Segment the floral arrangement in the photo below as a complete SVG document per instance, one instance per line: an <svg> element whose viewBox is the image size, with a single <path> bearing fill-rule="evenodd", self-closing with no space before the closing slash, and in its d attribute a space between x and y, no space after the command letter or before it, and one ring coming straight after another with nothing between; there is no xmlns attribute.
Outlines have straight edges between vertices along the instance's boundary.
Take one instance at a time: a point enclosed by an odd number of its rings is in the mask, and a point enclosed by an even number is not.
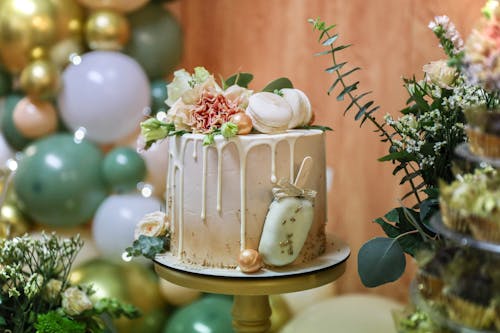
<svg viewBox="0 0 500 333"><path fill-rule="evenodd" d="M170 223L168 217L164 212L156 211L145 215L136 226L134 234L135 239L131 247L126 248L126 252L129 257L143 256L152 260L156 255L169 249L170 241Z"/></svg>
<svg viewBox="0 0 500 333"><path fill-rule="evenodd" d="M27 236L0 240L0 331L16 333L70 333L104 332L106 328L102 316L136 318L139 314L135 306L122 304L114 299L104 298L94 301L92 286L78 285L72 285L68 279L72 264L83 243L78 236L67 239L58 238L55 234L42 234L41 238L37 239Z"/></svg>
<svg viewBox="0 0 500 333"><path fill-rule="evenodd" d="M202 67L196 67L192 75L184 69L178 70L174 73L174 79L167 87L168 96L166 103L170 108L167 113L163 113L154 118L150 118L141 123L141 136L140 149L148 148L155 142L169 136L182 135L188 133L195 133L204 134L204 145L213 144L215 135L221 135L227 139L237 135L245 135L253 132L270 134L280 132L293 128L318 128L324 130L329 128L320 126L310 126L313 119L311 107L309 101L304 93L294 88L290 80L286 78L279 78L269 83L259 93L247 88L253 77L251 73L241 73L235 74L218 84L212 74Z"/></svg>
<svg viewBox="0 0 500 333"><path fill-rule="evenodd" d="M327 49L317 54L331 56L333 65L324 71L336 76L327 93L339 87L338 101L347 98L351 101L345 111L356 110L355 119L361 121L361 125L368 121L375 127L381 141L388 144L388 154L378 160L389 161L395 165L393 174L401 177L400 184L408 187L409 191L401 199L401 206L374 220L383 230L388 237L377 237L367 242L360 250L358 256L358 272L364 285L368 287L374 287L397 280L405 270L406 264L405 253L415 256L418 250L433 247L440 239L429 226L430 218L439 211L439 181L450 182L454 180L452 160L455 148L467 140L465 128L465 111L471 108L499 105L497 94L486 89L488 85L481 86L477 83L489 80L468 80L473 67L470 61L471 57L467 51L474 43L469 40L466 45L447 16L439 16L428 26L437 37L447 58L429 63L423 67L423 78L404 79L404 85L408 93L408 102L397 118L387 114L381 121L374 113L380 108L365 97L371 92L357 93L359 82L347 83L348 76L360 68L346 69L346 62L339 63L336 58L337 53L350 45L336 45L339 35L332 33L334 25L328 26L319 19L310 20L315 30L319 32L319 42Z"/></svg>

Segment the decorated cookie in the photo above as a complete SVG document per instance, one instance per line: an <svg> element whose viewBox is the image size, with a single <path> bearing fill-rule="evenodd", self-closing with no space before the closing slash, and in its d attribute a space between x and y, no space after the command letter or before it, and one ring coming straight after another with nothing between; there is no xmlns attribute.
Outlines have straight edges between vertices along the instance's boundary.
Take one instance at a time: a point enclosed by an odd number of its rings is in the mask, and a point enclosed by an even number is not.
<svg viewBox="0 0 500 333"><path fill-rule="evenodd" d="M253 127L260 132L268 134L282 132L286 130L292 118L293 112L289 103L282 97L276 94L268 92L260 92L253 95L249 98L249 103L246 112L251 119L253 124Z"/></svg>
<svg viewBox="0 0 500 333"><path fill-rule="evenodd" d="M290 129L307 125L310 121L312 117L312 111L310 102L308 98L305 93L298 89L292 88L285 88L280 90L283 95L283 98L290 104L293 114L292 118L288 126Z"/></svg>

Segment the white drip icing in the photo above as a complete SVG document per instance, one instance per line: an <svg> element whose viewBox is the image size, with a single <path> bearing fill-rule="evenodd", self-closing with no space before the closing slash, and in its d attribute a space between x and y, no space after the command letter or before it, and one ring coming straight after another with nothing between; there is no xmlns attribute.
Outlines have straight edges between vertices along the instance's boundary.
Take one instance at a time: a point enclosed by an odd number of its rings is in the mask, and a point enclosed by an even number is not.
<svg viewBox="0 0 500 333"><path fill-rule="evenodd" d="M197 139L193 139L193 151L192 156L195 161L197 160L197 141L198 141Z"/></svg>
<svg viewBox="0 0 500 333"><path fill-rule="evenodd" d="M294 158L295 144L297 140L304 133L297 131L296 133L292 132L287 133L281 137L277 135L265 135L249 137L236 137L229 140L222 140L217 137L214 147L217 151L217 211L220 215L222 204L222 153L225 146L230 142L234 143L238 151L240 163L240 250L246 249L246 170L247 156L250 150L255 147L261 145L266 145L270 147L271 151L271 183L277 182L276 167L276 147L282 141L287 141L289 145L290 157L290 180L293 181L294 173ZM198 143L202 141L194 137L182 139L181 137L175 137L169 145L170 166L167 177L167 200L175 200L170 206L170 214L172 221L172 231L173 233L177 221L178 233L178 257L182 257L183 247L183 237L184 185L184 167L183 167L186 145L189 140L193 140L193 159L197 159L196 153ZM206 211L208 147L203 146L202 151L202 204L200 216L204 222L206 219ZM179 171L178 184L176 184L176 170ZM181 140L181 148L177 150L178 144L177 140ZM176 185L178 185L178 196L175 195Z"/></svg>
<svg viewBox="0 0 500 333"><path fill-rule="evenodd" d="M207 173L207 152L208 148L207 146L203 146L202 151L203 164L202 169L202 194L201 192L202 200L201 216L202 221L205 221L206 217L206 193Z"/></svg>

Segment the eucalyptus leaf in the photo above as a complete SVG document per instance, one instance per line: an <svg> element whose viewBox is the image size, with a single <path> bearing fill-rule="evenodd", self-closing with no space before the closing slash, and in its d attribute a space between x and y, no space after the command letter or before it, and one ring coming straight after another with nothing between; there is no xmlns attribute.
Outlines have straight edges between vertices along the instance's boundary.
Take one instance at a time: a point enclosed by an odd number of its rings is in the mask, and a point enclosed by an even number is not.
<svg viewBox="0 0 500 333"><path fill-rule="evenodd" d="M364 244L359 251L358 256L358 272L364 286L369 287L376 287L386 283L396 281L404 272L406 264L405 257L402 249L397 240L394 239L378 237L371 240Z"/></svg>
<svg viewBox="0 0 500 333"><path fill-rule="evenodd" d="M248 88L249 83L253 80L253 74L249 73L237 73L227 78L224 82L224 89L235 84L241 87Z"/></svg>
<svg viewBox="0 0 500 333"><path fill-rule="evenodd" d="M268 83L262 90L262 91L267 92L273 92L276 90L278 90L286 88L293 88L293 84L292 83L288 78L282 77Z"/></svg>

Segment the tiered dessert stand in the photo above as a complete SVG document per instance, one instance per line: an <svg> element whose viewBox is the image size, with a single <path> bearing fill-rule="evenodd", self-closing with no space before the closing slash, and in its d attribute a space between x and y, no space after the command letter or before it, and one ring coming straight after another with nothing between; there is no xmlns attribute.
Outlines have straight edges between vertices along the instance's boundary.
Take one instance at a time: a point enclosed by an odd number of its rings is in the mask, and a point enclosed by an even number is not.
<svg viewBox="0 0 500 333"><path fill-rule="evenodd" d="M234 330L239 333L264 333L268 331L271 325L270 321L271 309L269 303L269 295L300 291L317 287L336 280L345 272L346 262L350 254L350 249L344 242L332 236L328 236L326 250L323 255L306 264L293 265L289 268L273 269L264 269L254 274L246 274L234 269L217 269L203 268L187 265L168 253L157 257L154 262L156 271L161 278L181 286L206 292L233 295L234 299L232 313Z"/></svg>
<svg viewBox="0 0 500 333"><path fill-rule="evenodd" d="M437 214L431 218L430 223L435 232L439 234L450 242L462 247L473 248L481 253L496 256L500 259L500 244L478 240L469 235L464 234L451 229L443 223L440 214ZM490 330L483 330L466 327L450 319L443 313L431 302L425 299L420 291L416 281L413 281L411 288L411 297L414 304L423 311L426 312L433 321L454 332L461 333L497 333L500 331ZM455 154L465 161L479 166L485 163L495 168L500 169L500 159L485 158L473 154L469 149L467 143L463 143L456 148Z"/></svg>

